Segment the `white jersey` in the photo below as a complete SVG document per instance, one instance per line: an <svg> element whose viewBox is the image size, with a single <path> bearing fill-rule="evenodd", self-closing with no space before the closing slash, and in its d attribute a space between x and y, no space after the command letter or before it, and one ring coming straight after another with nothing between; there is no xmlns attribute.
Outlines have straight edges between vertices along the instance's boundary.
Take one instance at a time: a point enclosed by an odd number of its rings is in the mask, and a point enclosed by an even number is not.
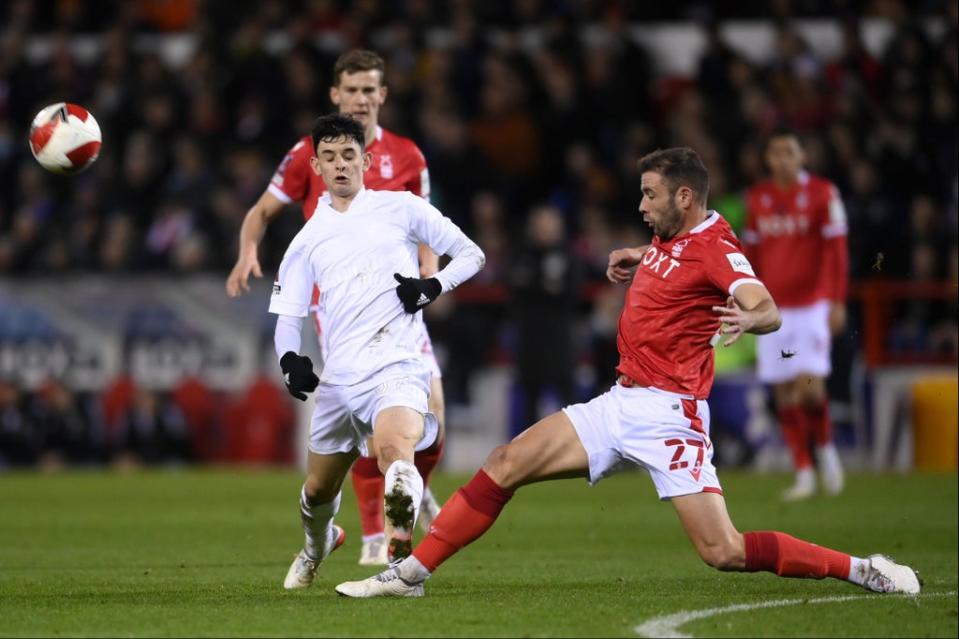
<svg viewBox="0 0 959 639"><path fill-rule="evenodd" d="M346 212L341 213L331 208L329 193L320 198L314 213L293 239L283 258L269 307L271 313L303 318L308 314L314 283L321 290L318 311L323 328L327 356L320 382L341 385L355 384L385 367L398 362L419 359L419 339L423 330L422 313L406 314L395 290L394 272L409 277L418 277L417 245L423 242L439 255L449 254L455 259L436 276L445 293L477 272L483 266L484 254L457 226L426 201L410 193L360 189Z"/></svg>

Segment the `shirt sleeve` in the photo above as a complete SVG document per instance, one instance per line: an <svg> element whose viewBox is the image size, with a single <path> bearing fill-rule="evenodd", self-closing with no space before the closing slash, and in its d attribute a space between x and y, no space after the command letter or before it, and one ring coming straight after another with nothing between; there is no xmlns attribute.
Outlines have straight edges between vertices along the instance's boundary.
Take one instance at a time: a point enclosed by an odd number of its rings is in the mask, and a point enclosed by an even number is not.
<svg viewBox="0 0 959 639"><path fill-rule="evenodd" d="M304 200L308 191L311 171L310 162L311 153L309 144L304 140L299 140L287 153L277 168L268 187L270 193L286 204Z"/></svg>
<svg viewBox="0 0 959 639"><path fill-rule="evenodd" d="M837 301L843 301L847 298L848 286L848 226L845 208L838 190L834 185L829 184L829 193L824 222L822 226L823 250L823 259L820 272L821 282L821 289L827 292L830 300Z"/></svg>
<svg viewBox="0 0 959 639"><path fill-rule="evenodd" d="M414 145L411 145L410 154L411 159L409 171L410 175L409 179L405 185L406 190L420 197L428 202L430 201L430 184L429 173L425 158L420 149Z"/></svg>
<svg viewBox="0 0 959 639"><path fill-rule="evenodd" d="M409 195L410 225L410 239L418 243L424 243L438 255L449 255L453 258L447 266L435 275L442 285L443 292L449 291L477 273L485 263L485 256L482 250L453 222L441 214L439 210L423 200Z"/></svg>
<svg viewBox="0 0 959 639"><path fill-rule="evenodd" d="M709 246L703 259L703 266L707 279L718 288L729 295L733 295L736 289L743 284L750 283L765 286L755 273L750 262L742 251L742 247L736 242L728 238L720 238L713 245Z"/></svg>
<svg viewBox="0 0 959 639"><path fill-rule="evenodd" d="M300 353L301 343L302 318L285 315L279 315L275 326L274 343L276 353L278 359L288 352Z"/></svg>
<svg viewBox="0 0 959 639"><path fill-rule="evenodd" d="M295 317L305 317L309 310L314 282L309 257L308 247L294 238L281 263L277 279L274 284L269 307L270 313Z"/></svg>

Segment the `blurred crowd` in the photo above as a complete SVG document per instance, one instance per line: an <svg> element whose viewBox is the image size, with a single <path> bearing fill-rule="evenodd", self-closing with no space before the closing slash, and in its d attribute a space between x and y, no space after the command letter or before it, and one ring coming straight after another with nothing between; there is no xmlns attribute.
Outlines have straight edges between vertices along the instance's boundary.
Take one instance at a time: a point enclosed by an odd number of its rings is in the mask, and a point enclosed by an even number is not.
<svg viewBox="0 0 959 639"><path fill-rule="evenodd" d="M154 464L177 465L194 462L217 463L290 464L294 456L294 411L284 391L268 378L255 379L243 392L231 394L214 391L202 380L187 376L171 389L161 390L142 387L127 376L121 376L101 392L78 392L59 380L50 379L34 392L25 392L14 384L0 379L0 470L9 466L34 466L53 471L68 465L109 465L120 468Z"/></svg>
<svg viewBox="0 0 959 639"><path fill-rule="evenodd" d="M515 314L477 298L478 312L456 316L448 300L429 310L436 340L452 353L450 381L465 394L469 368L486 359L524 357L524 318L544 312L588 324L588 344L574 345L573 330L552 339L557 366L530 370L529 386L554 385L567 397L569 379L539 379L545 368L562 369L584 349L611 374L620 293L601 284L610 249L647 242L649 234L635 210L640 198L635 159L659 146L690 145L703 156L711 173L711 204L739 228L744 218L744 190L764 176L761 148L764 134L784 125L802 134L811 170L837 183L849 211L851 278L959 282L957 239L957 105L959 90L956 1L815 2L665 3L437 0L256 2L12 0L0 8L0 277L85 271L106 273L228 271L235 259L239 225L286 151L329 106L332 62L345 48L370 47L386 58L389 95L380 124L416 141L430 166L433 202L481 244L489 261L474 283L500 285L519 302ZM70 178L46 174L31 158L25 139L31 118L43 105L62 100L83 104L96 116L104 133L103 153L90 171ZM658 74L650 52L630 27L653 20L681 20L699 25L708 42L692 77ZM956 353L956 305L954 301L905 303L889 336L889 348ZM723 19L762 19L776 26L774 53L758 63L723 38ZM828 16L842 26L841 53L826 60L804 39L793 18ZM260 253L262 265L272 273L302 218L293 210L270 228ZM866 50L859 19L864 16L888 18L895 32L878 56ZM187 37L175 55L166 55L146 36ZM551 279L548 255L570 260L563 277ZM515 332L483 342L476 335L501 336L503 320L514 320ZM70 47L76 36L94 36L92 47ZM922 26L933 17L946 27L937 31Z"/></svg>

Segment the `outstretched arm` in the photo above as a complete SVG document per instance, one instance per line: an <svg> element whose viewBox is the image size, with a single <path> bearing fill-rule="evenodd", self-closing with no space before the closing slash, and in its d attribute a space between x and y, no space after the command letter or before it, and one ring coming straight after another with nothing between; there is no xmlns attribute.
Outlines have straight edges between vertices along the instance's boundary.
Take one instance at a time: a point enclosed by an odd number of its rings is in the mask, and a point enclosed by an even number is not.
<svg viewBox="0 0 959 639"><path fill-rule="evenodd" d="M243 221L240 232L238 258L226 282L226 292L231 297L236 297L250 290L248 280L251 274L256 277L263 277L257 254L258 245L262 238L268 225L282 210L285 204L279 199L268 191L265 191L258 200L248 211Z"/></svg>

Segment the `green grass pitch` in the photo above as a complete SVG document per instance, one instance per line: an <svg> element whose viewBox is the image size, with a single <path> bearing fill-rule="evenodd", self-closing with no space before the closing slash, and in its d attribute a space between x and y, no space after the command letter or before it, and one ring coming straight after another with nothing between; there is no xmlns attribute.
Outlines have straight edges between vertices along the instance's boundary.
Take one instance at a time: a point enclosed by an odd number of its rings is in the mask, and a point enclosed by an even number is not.
<svg viewBox="0 0 959 639"><path fill-rule="evenodd" d="M327 560L311 590L285 593L281 581L302 540L297 504L301 476L293 471L214 470L116 473L78 472L50 475L11 473L0 475L0 636L634 636L637 625L666 614L777 600L802 600L799 605L725 613L690 621L676 630L689 636L957 636L957 475L853 475L843 496L787 505L777 500L789 477L721 471L730 512L739 529L777 529L858 555L883 552L918 568L926 584L921 597L869 596L859 588L833 580L785 580L769 574L730 574L713 571L700 562L681 530L670 505L657 500L647 475L639 473L612 478L591 489L579 480L531 486L519 492L489 534L451 560L428 582L426 598L405 600L346 600L333 593L336 582L368 576L372 571L357 565L359 538L355 504L347 486L339 521L348 531L347 544ZM438 496L446 497L467 477L439 475L433 483Z"/></svg>

